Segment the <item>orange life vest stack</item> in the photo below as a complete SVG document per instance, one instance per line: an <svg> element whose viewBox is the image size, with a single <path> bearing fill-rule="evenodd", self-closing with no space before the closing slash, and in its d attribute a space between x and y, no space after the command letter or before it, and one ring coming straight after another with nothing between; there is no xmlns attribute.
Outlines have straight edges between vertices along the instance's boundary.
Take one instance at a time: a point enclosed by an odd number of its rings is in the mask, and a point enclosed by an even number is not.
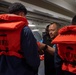
<svg viewBox="0 0 76 75"><path fill-rule="evenodd" d="M53 44L57 44L58 52L59 55L63 61L62 70L68 71L76 74L76 26L72 25L68 26L66 26L62 28L59 30L59 34L52 42Z"/></svg>
<svg viewBox="0 0 76 75"><path fill-rule="evenodd" d="M24 57L19 53L21 49L20 48L20 39L21 31L24 26L28 25L28 23L25 17L24 19L23 17L11 14L3 14L1 15L0 16L0 55L2 55L15 56L20 58Z"/></svg>

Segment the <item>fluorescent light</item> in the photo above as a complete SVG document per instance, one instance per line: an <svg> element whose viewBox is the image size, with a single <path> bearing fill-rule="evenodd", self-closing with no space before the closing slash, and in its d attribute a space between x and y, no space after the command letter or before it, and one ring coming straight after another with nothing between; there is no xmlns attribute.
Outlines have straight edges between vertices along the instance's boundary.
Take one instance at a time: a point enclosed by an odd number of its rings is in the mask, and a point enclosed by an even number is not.
<svg viewBox="0 0 76 75"><path fill-rule="evenodd" d="M30 27L35 27L36 25L29 24Z"/></svg>
<svg viewBox="0 0 76 75"><path fill-rule="evenodd" d="M39 31L39 29L33 29L35 30L31 30L34 31Z"/></svg>

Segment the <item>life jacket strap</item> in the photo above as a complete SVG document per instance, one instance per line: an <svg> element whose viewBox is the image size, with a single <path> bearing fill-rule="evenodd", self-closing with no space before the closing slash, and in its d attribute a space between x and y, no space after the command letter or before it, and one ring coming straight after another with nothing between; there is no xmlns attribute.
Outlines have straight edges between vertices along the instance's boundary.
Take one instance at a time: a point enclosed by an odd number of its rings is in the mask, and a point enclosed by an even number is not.
<svg viewBox="0 0 76 75"><path fill-rule="evenodd" d="M19 58L23 58L23 57L20 53L13 51L4 50L0 50L0 57L2 55L11 56L15 56Z"/></svg>

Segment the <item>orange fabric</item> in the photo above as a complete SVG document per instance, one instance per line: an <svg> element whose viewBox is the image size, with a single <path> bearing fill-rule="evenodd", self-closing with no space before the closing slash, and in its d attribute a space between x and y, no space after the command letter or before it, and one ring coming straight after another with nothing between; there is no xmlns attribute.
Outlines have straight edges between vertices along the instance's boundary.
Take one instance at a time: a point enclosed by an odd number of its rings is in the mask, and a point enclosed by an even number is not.
<svg viewBox="0 0 76 75"><path fill-rule="evenodd" d="M1 14L0 17L0 21L4 20L3 21L6 20L4 21L10 22L12 22L17 21L15 22L19 21L23 21L27 23L26 25L28 25L27 19L23 17L12 14Z"/></svg>
<svg viewBox="0 0 76 75"><path fill-rule="evenodd" d="M72 73L76 74L76 66L70 65L72 64L67 64L67 65L64 63L63 62L62 69L63 70L68 71ZM74 69L74 67L75 67L75 68Z"/></svg>
<svg viewBox="0 0 76 75"><path fill-rule="evenodd" d="M7 14L4 14L0 15L0 55L4 54L5 55L14 56L18 56L16 57L22 58L22 55L17 52L21 52L20 45L20 37L21 31L24 26L28 25L28 23L26 19L25 18L25 21L23 17L21 17L14 15L12 16ZM14 20L16 19L14 18L19 19L21 18L21 20ZM12 20L13 17L13 22Z"/></svg>
<svg viewBox="0 0 76 75"><path fill-rule="evenodd" d="M38 48L40 46L40 42L37 42Z"/></svg>
<svg viewBox="0 0 76 75"><path fill-rule="evenodd" d="M61 34L65 33L66 34L74 32L73 34L76 33L76 29L75 25L71 25L69 26L65 26L59 30L59 34Z"/></svg>
<svg viewBox="0 0 76 75"><path fill-rule="evenodd" d="M38 56L40 56L40 59L41 61L44 60L44 54Z"/></svg>
<svg viewBox="0 0 76 75"><path fill-rule="evenodd" d="M64 61L62 66L62 70L64 70L74 73L76 73L76 26L70 25L72 26L67 26L62 28L59 30L59 34L52 42L53 44L57 44L58 52L59 55L62 59Z"/></svg>

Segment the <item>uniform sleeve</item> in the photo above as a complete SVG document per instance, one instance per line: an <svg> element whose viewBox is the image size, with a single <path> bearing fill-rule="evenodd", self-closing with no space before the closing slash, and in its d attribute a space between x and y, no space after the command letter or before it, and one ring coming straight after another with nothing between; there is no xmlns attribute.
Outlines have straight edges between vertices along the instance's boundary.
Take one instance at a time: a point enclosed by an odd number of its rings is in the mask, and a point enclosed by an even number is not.
<svg viewBox="0 0 76 75"><path fill-rule="evenodd" d="M40 60L38 52L38 48L36 40L32 32L29 27L24 27L23 31L22 29L21 38L21 48L23 52L26 62L31 68L32 66L32 69L36 70L36 68L37 70L40 64Z"/></svg>

